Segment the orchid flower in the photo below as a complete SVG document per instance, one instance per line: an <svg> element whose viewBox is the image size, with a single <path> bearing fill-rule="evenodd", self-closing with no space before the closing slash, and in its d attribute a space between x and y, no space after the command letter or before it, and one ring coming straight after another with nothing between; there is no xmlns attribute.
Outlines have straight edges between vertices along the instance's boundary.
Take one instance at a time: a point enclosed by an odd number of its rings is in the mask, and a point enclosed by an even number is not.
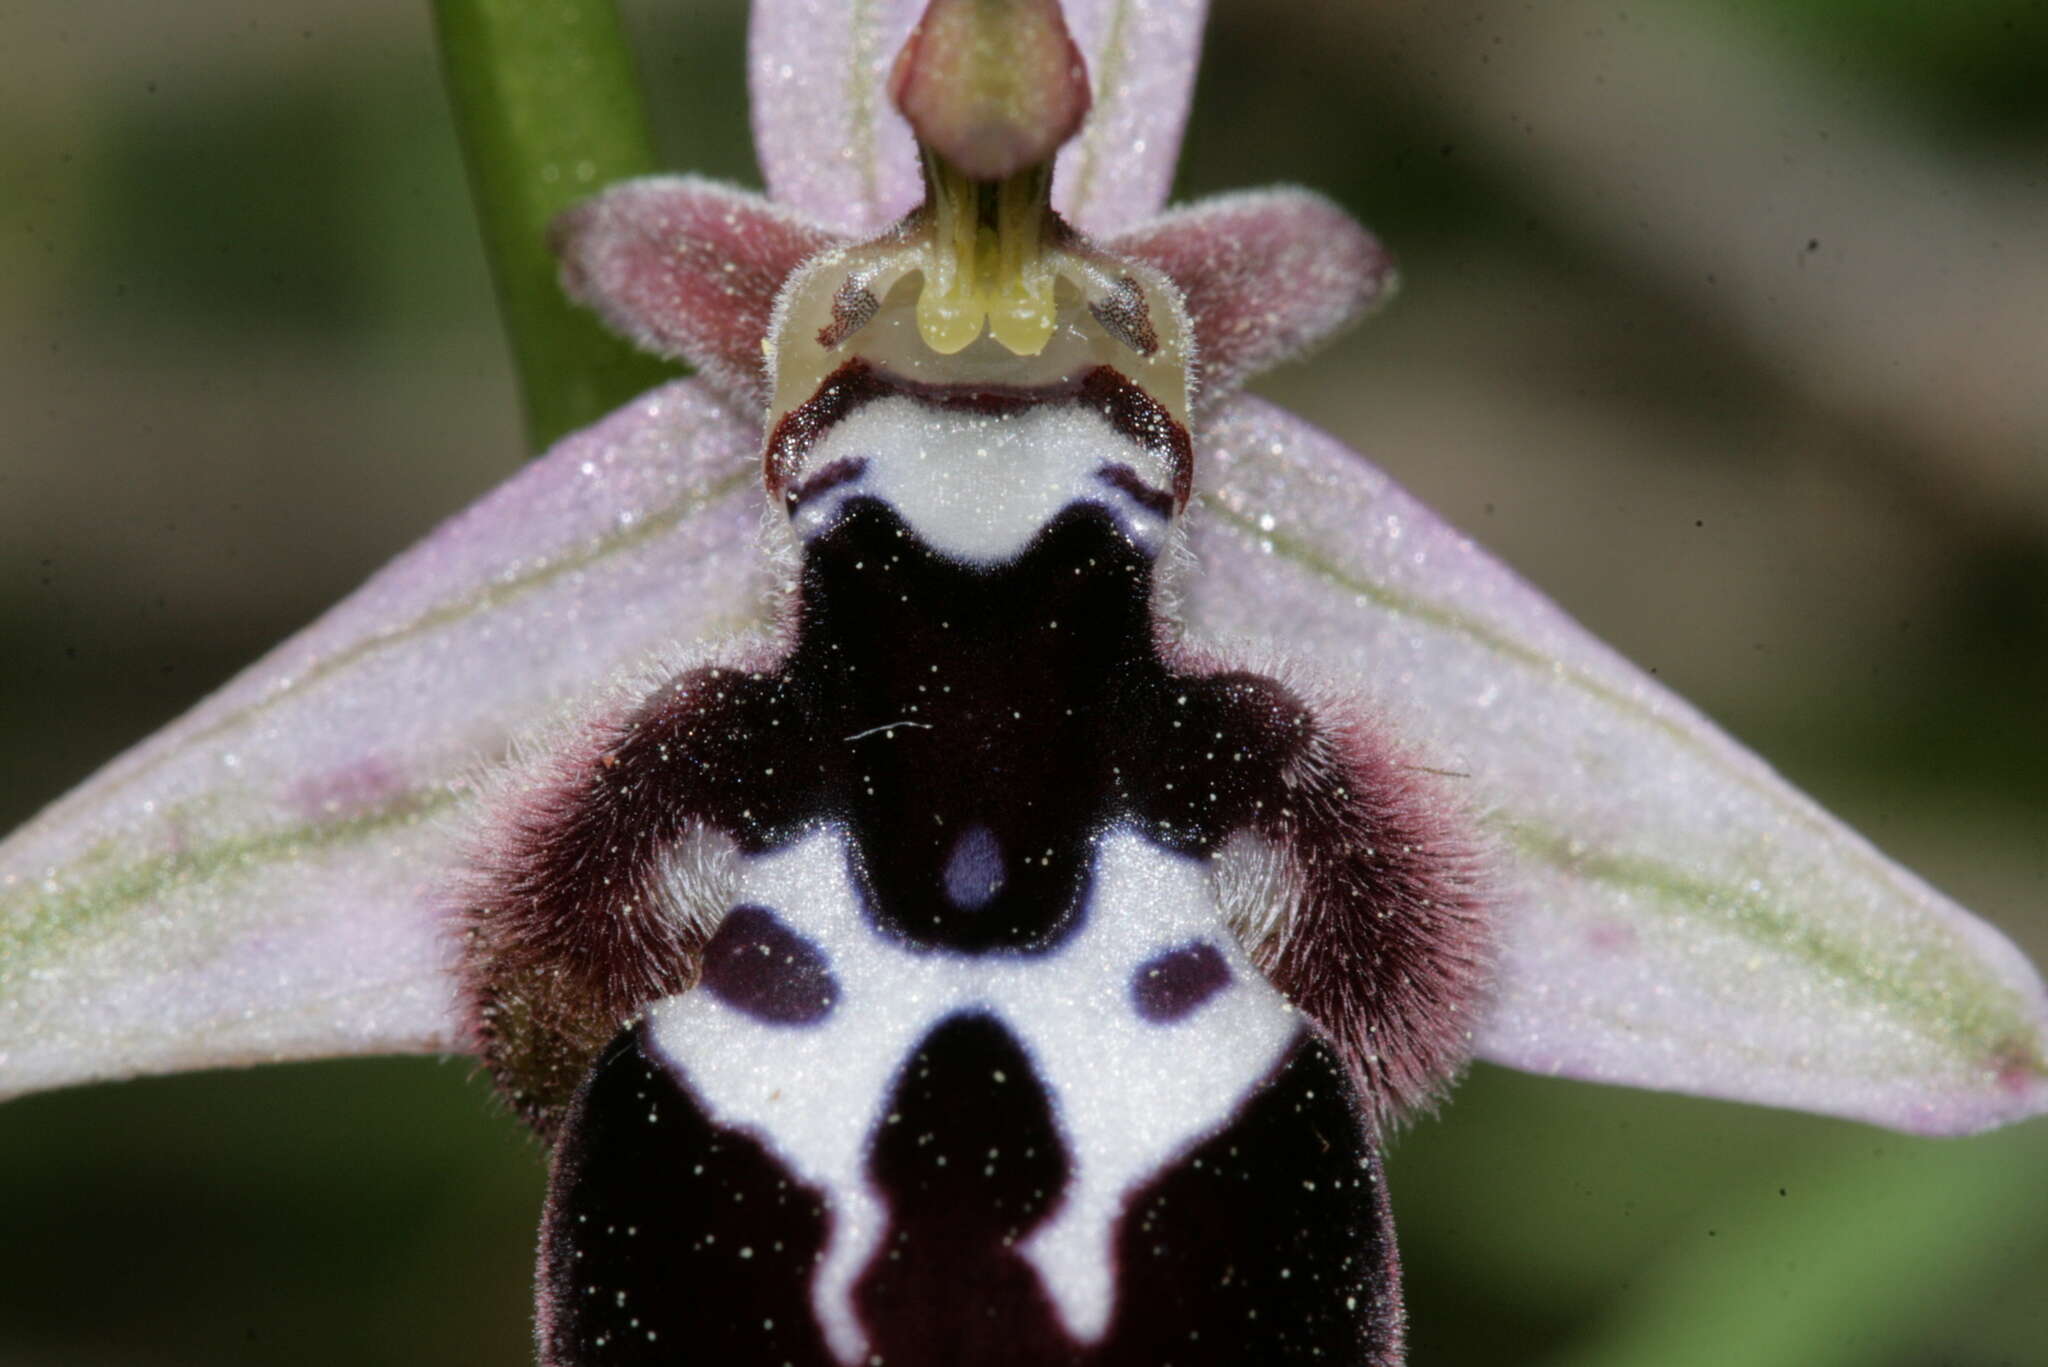
<svg viewBox="0 0 2048 1367"><path fill-rule="evenodd" d="M761 399L753 366L777 286L810 255L881 232L916 205L922 189L910 131L881 95L883 75L923 6L766 0L756 6L750 72L766 198L684 177L618 187L566 221L560 236L570 288L642 344L699 368L563 442L228 685L0 845L0 1094L182 1069L350 1054L465 1051L449 911L484 788L477 774L565 707L581 706L677 646L765 628L777 571L756 552ZM1201 360L1190 575L1180 613L1188 636L1287 661L1358 696L1462 789L1491 840L1500 963L1473 1055L1528 1071L1807 1109L1923 1134L1966 1133L2048 1111L2048 993L2014 947L1851 833L1341 444L1236 388L1249 376L1341 328L1391 289L1389 256L1327 203L1297 190L1249 194L1162 214L1200 41L1201 5L1183 0L1067 0L1067 21L1094 77L1094 113L1060 160L1054 203L1079 232L1159 269L1185 291Z"/></svg>

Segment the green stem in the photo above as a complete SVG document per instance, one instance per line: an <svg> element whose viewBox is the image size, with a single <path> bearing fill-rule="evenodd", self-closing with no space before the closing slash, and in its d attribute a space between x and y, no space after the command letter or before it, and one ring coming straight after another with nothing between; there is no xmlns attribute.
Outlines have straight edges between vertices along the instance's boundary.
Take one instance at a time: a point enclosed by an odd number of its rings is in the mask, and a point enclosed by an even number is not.
<svg viewBox="0 0 2048 1367"><path fill-rule="evenodd" d="M643 98L613 0L432 0L445 78L467 163L472 193L523 398L529 440L536 451L677 372L674 366L640 354L562 296L546 236L547 225L560 210L618 179L649 173L656 163Z"/></svg>

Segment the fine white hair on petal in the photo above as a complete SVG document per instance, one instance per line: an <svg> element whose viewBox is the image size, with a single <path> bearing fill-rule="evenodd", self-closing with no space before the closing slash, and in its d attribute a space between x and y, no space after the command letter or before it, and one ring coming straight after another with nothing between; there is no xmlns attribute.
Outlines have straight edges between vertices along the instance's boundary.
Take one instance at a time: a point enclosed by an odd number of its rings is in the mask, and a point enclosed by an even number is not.
<svg viewBox="0 0 2048 1367"><path fill-rule="evenodd" d="M1186 585L1188 638L1266 640L1358 695L1400 735L1453 772L1501 848L1501 962L1491 1014L1479 1036L1479 1056L1530 1070L1812 1109L1925 1133L1967 1132L2048 1110L2048 992L2009 941L1892 863L1341 444L1260 401L1235 398L1205 427L1191 540L1203 570Z"/></svg>
<svg viewBox="0 0 2048 1367"><path fill-rule="evenodd" d="M1278 944L1300 893L1289 862L1277 842L1248 830L1236 833L1222 844L1211 860L1221 911L1231 932L1254 958Z"/></svg>

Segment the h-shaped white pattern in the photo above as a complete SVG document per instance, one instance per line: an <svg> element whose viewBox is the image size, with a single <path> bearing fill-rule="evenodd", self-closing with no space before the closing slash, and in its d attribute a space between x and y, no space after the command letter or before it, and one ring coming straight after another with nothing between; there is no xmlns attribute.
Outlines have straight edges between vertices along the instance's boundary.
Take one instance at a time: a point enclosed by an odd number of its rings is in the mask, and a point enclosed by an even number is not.
<svg viewBox="0 0 2048 1367"><path fill-rule="evenodd" d="M1170 853L1121 828L1098 838L1084 924L1056 949L1039 955L909 952L877 931L860 905L843 829L829 825L784 850L743 862L735 903L766 907L824 951L840 989L835 1007L812 1026L763 1022L700 990L665 999L647 1013L653 1047L718 1124L750 1133L830 1202L831 1229L811 1299L832 1352L851 1365L867 1348L850 1292L886 1232L888 1212L866 1175L870 1144L907 1057L943 1018L982 1011L1000 1021L1027 1053L1043 1086L1069 1160L1068 1186L1050 1218L1021 1247L1070 1333L1087 1342L1101 1338L1116 1297L1113 1240L1126 1197L1176 1157L1222 1127L1275 1068L1303 1026L1290 1005L1251 965L1224 925L1208 862ZM1168 1023L1145 1020L1132 1003L1133 973L1162 952L1198 940L1214 945L1233 971L1231 981L1185 1018Z"/></svg>

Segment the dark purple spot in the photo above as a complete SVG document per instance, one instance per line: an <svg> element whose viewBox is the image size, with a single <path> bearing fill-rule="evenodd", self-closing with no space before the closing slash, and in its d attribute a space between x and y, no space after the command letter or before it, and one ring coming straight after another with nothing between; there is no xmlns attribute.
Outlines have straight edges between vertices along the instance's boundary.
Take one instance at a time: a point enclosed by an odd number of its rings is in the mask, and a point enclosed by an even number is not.
<svg viewBox="0 0 2048 1367"><path fill-rule="evenodd" d="M987 826L977 824L964 831L953 846L942 874L947 899L962 910L972 910L984 906L1000 892L1006 880L1001 844Z"/></svg>
<svg viewBox="0 0 2048 1367"><path fill-rule="evenodd" d="M1191 1015L1231 981L1232 973L1221 952L1205 941L1163 952L1139 966L1133 973L1131 988L1135 1009L1142 1018L1153 1023L1172 1023Z"/></svg>
<svg viewBox="0 0 2048 1367"><path fill-rule="evenodd" d="M1163 518L1171 518L1173 511L1173 499L1171 495L1147 484L1130 466L1120 463L1109 463L1098 469L1095 476L1099 481L1126 494L1141 507Z"/></svg>
<svg viewBox="0 0 2048 1367"><path fill-rule="evenodd" d="M757 1019L774 1024L810 1025L824 1019L835 1006L840 991L823 952L764 907L740 906L728 913L705 950L701 985L726 1004Z"/></svg>

